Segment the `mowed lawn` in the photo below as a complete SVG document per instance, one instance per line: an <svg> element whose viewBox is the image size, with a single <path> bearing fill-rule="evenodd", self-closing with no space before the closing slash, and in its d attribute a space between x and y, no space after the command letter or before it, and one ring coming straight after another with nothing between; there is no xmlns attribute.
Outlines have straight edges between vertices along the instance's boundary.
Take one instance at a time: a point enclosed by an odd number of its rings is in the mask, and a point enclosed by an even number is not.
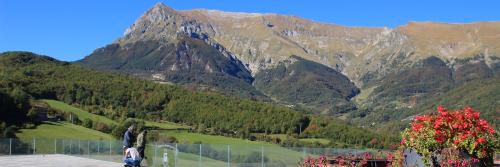
<svg viewBox="0 0 500 167"><path fill-rule="evenodd" d="M317 142L321 144L329 144L330 142L330 140L319 138L302 138L304 139L299 139L299 141L314 143Z"/></svg>
<svg viewBox="0 0 500 167"><path fill-rule="evenodd" d="M167 136L172 136L176 138L180 143L189 143L187 144L197 143L208 144L213 148L219 150L227 150L228 146L231 150L231 156L240 155L246 156L253 153L257 153L261 154L263 151L265 156L269 158L269 161L280 161L288 165L297 165L298 162L306 156L303 152L299 152L288 149L275 144L264 142L257 141L253 141L242 139L221 136L205 135L206 134L191 133L184 131L164 131L160 134Z"/></svg>
<svg viewBox="0 0 500 167"><path fill-rule="evenodd" d="M76 115L80 120L90 119L94 122L101 122L109 125L116 124L117 124L115 121L103 116L94 114L88 112L70 105L60 101L54 100L40 100L47 103L51 108L65 112L69 112Z"/></svg>
<svg viewBox="0 0 500 167"><path fill-rule="evenodd" d="M182 125L169 122L157 122L149 121L145 121L146 126L151 127L157 127L161 129L187 129L190 127L188 126Z"/></svg>
<svg viewBox="0 0 500 167"><path fill-rule="evenodd" d="M317 142L321 144L329 144L330 142L330 140L322 138L302 138L297 140L300 140L298 141L313 143ZM286 134L271 134L270 136L279 138L283 141L284 140L286 140L287 136Z"/></svg>
<svg viewBox="0 0 500 167"><path fill-rule="evenodd" d="M162 131L161 133L162 135L171 136L175 137L180 143L200 143L200 142L204 144L213 144L218 145L216 144L225 145L256 145L269 144L269 143L254 141L247 140L236 138L227 137L221 136L208 135L196 133L191 133L184 131Z"/></svg>
<svg viewBox="0 0 500 167"><path fill-rule="evenodd" d="M104 116L93 114L89 112L63 102L55 100L43 99L45 100L40 100L47 103L51 108L65 112L69 112L75 114L80 120L89 119L93 121L94 122L101 122L109 125L116 124L117 124L117 122ZM188 126L183 125L167 122L163 122L145 121L146 126L152 127L156 127L162 129L187 129L190 127Z"/></svg>
<svg viewBox="0 0 500 167"><path fill-rule="evenodd" d="M44 122L44 123L39 125L33 129L22 129L15 135L22 140L32 140L33 138L42 139L68 139L91 140L113 140L115 138L108 134L95 130L90 129L80 126L69 123Z"/></svg>
<svg viewBox="0 0 500 167"><path fill-rule="evenodd" d="M261 154L263 150L265 156L269 158L270 161L280 161L288 165L295 165L303 158L305 154L282 147L278 145L265 142L247 140L243 139L194 133L189 133L185 131L169 130L164 129L182 129L189 128L189 126L166 122L161 122L145 121L146 126L157 127L165 130L160 130L162 135L171 136L175 137L181 143L199 143L208 144L213 148L219 150L227 150L228 146L230 147L232 156L240 155L245 156L256 152ZM101 132L68 123L45 123L34 129L23 129L18 133L18 137L25 140L29 140L35 137L38 138L60 138L86 140L114 140L112 136ZM66 112L70 112L78 116L82 120L87 118L93 121L99 121L108 124L117 124L117 122L106 117L90 113L86 111L60 101L52 100L42 100L54 109ZM196 163L196 161L190 159L198 157L198 156L191 154L184 154L178 158L184 159L183 163ZM202 157L207 162L214 163L220 165L220 161L214 160L206 157Z"/></svg>

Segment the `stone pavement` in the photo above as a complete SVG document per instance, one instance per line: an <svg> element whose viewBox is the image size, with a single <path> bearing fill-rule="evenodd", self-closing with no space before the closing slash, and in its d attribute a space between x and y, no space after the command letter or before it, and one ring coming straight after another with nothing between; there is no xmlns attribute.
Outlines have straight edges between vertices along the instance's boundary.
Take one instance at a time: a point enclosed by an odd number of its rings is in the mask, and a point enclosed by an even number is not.
<svg viewBox="0 0 500 167"><path fill-rule="evenodd" d="M66 155L56 154L50 154L46 155L22 155L4 156L0 156L0 166L5 167L123 167L123 164L121 163L112 162L92 159L85 158Z"/></svg>

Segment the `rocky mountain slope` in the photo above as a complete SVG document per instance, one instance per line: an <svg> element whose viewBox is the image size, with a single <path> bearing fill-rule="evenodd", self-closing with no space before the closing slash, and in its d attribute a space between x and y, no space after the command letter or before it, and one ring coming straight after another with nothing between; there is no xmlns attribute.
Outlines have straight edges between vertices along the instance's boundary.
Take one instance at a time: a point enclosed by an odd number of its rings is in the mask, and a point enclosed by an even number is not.
<svg viewBox="0 0 500 167"><path fill-rule="evenodd" d="M263 96L260 91L273 99L290 104L308 104L319 111L343 112L344 107L352 104L351 98L357 94L359 88L363 99L357 101L359 106L396 102L401 107L412 107L415 102L412 98L417 94L422 97L426 95L433 96L465 83L470 80L487 78L498 74L500 67L500 22L483 22L467 24L454 24L423 22L415 22L393 29L383 27L377 28L350 27L319 23L298 17L273 14L239 13L200 9L177 11L159 2L126 30L123 36L108 46L99 49L78 63L92 68L123 71L148 77L178 83L200 83L224 92L241 93L245 96ZM271 83L268 74L280 69L291 60L294 55L302 60L316 63L306 68L300 68L303 76L283 78ZM347 104L341 109L335 109L332 100L336 104ZM435 76L442 79L428 81L427 75ZM317 89L306 83L323 83ZM303 89L317 91L317 94L298 91ZM422 83L418 91L413 83ZM286 69L284 74L290 75L292 69ZM344 80L349 79L356 87ZM321 78L318 74L325 74L325 78ZM380 97L387 100L380 102ZM214 79L213 74L220 77ZM407 93L399 93L410 89Z"/></svg>

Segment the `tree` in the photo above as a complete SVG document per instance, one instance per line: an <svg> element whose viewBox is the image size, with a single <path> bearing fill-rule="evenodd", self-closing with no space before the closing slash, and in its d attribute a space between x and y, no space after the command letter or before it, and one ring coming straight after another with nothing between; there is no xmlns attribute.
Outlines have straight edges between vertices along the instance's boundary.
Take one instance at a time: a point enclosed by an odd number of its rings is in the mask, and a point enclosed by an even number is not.
<svg viewBox="0 0 500 167"><path fill-rule="evenodd" d="M86 117L83 121L83 126L87 128L92 128L93 126L93 121L91 119L87 118Z"/></svg>

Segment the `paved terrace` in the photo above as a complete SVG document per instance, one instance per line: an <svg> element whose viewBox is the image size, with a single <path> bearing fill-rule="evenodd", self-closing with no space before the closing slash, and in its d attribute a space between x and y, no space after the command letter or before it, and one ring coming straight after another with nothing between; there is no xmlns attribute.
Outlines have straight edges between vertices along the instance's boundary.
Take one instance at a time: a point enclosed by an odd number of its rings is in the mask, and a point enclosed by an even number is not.
<svg viewBox="0 0 500 167"><path fill-rule="evenodd" d="M50 154L46 155L22 155L4 156L0 156L0 166L5 167L59 167L63 166L68 167L123 167L123 164L119 163L100 160L91 159L66 155L58 154Z"/></svg>

